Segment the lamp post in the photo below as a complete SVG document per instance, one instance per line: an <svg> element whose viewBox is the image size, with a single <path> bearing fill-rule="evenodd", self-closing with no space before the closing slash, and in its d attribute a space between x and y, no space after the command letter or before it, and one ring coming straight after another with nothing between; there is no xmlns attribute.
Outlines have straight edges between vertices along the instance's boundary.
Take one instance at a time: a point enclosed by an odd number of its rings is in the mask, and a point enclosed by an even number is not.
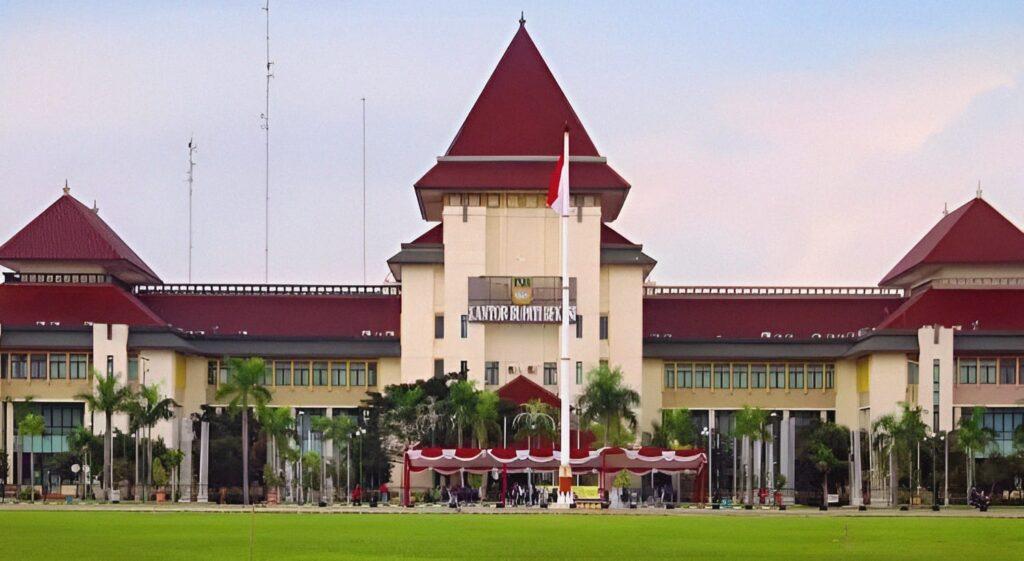
<svg viewBox="0 0 1024 561"><path fill-rule="evenodd" d="M949 455L949 443L948 432L944 432L944 467L944 506L949 507L949 479L948 475Z"/></svg>
<svg viewBox="0 0 1024 561"><path fill-rule="evenodd" d="M937 453L935 445L935 439L933 436L932 443L932 452L933 464L932 468L933 490L933 498L932 511L940 511L937 499L937 466L935 465L937 462ZM945 442L945 433L936 433L935 437Z"/></svg>
<svg viewBox="0 0 1024 561"><path fill-rule="evenodd" d="M712 501L712 485L713 487L712 478L713 472L712 470L713 466L712 431L708 425L702 429L701 435L707 437L708 445L707 450L708 466L707 464L708 484L708 493L707 497L709 505Z"/></svg>
<svg viewBox="0 0 1024 561"><path fill-rule="evenodd" d="M298 496L300 504L304 504L305 500L303 481L303 461L305 434L305 427L304 422L305 416L305 412L301 410L297 413L299 431L298 432L299 445L298 472Z"/></svg>

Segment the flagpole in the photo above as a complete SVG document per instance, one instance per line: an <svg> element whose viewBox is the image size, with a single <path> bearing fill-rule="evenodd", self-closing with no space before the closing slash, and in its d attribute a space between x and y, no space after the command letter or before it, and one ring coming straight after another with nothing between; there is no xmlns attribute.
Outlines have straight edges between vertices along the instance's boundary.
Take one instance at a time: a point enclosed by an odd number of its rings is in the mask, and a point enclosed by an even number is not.
<svg viewBox="0 0 1024 561"><path fill-rule="evenodd" d="M570 464L570 406L569 373L570 364L569 351L569 304L570 292L568 266L569 186L568 180L569 158L569 135L567 127L563 139L563 165L561 176L565 192L558 194L566 199L559 204L560 224L561 258L561 308L559 387L560 409L560 453L559 486L558 503L565 505L573 504L572 489L572 472Z"/></svg>

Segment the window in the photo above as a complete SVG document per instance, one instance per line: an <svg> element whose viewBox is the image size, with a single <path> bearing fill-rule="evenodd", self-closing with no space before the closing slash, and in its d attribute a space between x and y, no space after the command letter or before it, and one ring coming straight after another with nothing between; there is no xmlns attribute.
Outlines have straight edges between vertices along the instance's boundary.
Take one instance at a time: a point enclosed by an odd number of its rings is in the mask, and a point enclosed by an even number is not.
<svg viewBox="0 0 1024 561"><path fill-rule="evenodd" d="M49 374L51 379L65 379L67 376L67 354L63 353L51 353L49 356Z"/></svg>
<svg viewBox="0 0 1024 561"><path fill-rule="evenodd" d="M331 382L333 386L346 386L348 382L347 377L347 362L331 362Z"/></svg>
<svg viewBox="0 0 1024 561"><path fill-rule="evenodd" d="M908 361L907 366L907 385L919 385L919 366L917 362L913 361Z"/></svg>
<svg viewBox="0 0 1024 561"><path fill-rule="evenodd" d="M980 360L980 366L979 370L980 378L980 383L985 384L996 384L997 372L996 360L992 359Z"/></svg>
<svg viewBox="0 0 1024 561"><path fill-rule="evenodd" d="M224 362L219 362L219 382L223 384L228 382L230 374L228 364Z"/></svg>
<svg viewBox="0 0 1024 561"><path fill-rule="evenodd" d="M748 386L748 377L749 365L745 364L735 364L732 366L733 380L733 387L737 389L746 389Z"/></svg>
<svg viewBox="0 0 1024 561"><path fill-rule="evenodd" d="M32 354L30 360L30 374L32 379L46 379L47 375L47 358L45 354Z"/></svg>
<svg viewBox="0 0 1024 561"><path fill-rule="evenodd" d="M711 388L711 364L696 364L694 370L694 388Z"/></svg>
<svg viewBox="0 0 1024 561"><path fill-rule="evenodd" d="M466 378L469 370L468 365L468 361L464 360L460 360L460 365L459 372L463 379Z"/></svg>
<svg viewBox="0 0 1024 561"><path fill-rule="evenodd" d="M682 388L693 388L693 371L692 364L686 363L684 364L677 365L677 387Z"/></svg>
<svg viewBox="0 0 1024 561"><path fill-rule="evenodd" d="M999 360L1000 372L1000 384L1016 384L1017 359L1008 359L1004 358Z"/></svg>
<svg viewBox="0 0 1024 561"><path fill-rule="evenodd" d="M8 355L4 354L0 354L0 380L7 379L8 363Z"/></svg>
<svg viewBox="0 0 1024 561"><path fill-rule="evenodd" d="M27 355L23 354L10 354L10 370L12 379L23 379L27 378L28 369L27 366Z"/></svg>
<svg viewBox="0 0 1024 561"><path fill-rule="evenodd" d="M218 368L217 361L208 361L208 365L207 380L208 385L216 385L217 381L217 374Z"/></svg>
<svg viewBox="0 0 1024 561"><path fill-rule="evenodd" d="M127 380L130 382L137 381L139 378L139 359L136 357L128 357L128 367Z"/></svg>
<svg viewBox="0 0 1024 561"><path fill-rule="evenodd" d="M106 372L107 376L113 375L114 371L114 360L112 355L108 355L106 361Z"/></svg>
<svg viewBox="0 0 1024 561"><path fill-rule="evenodd" d="M804 364L788 364L789 376L789 389L804 389Z"/></svg>
<svg viewBox="0 0 1024 561"><path fill-rule="evenodd" d="M807 389L822 389L824 380L824 366L821 364L809 364L807 367Z"/></svg>
<svg viewBox="0 0 1024 561"><path fill-rule="evenodd" d="M726 389L730 388L730 383L731 373L729 364L714 364L714 387L717 389Z"/></svg>
<svg viewBox="0 0 1024 561"><path fill-rule="evenodd" d="M771 364L769 367L769 389L785 389L785 365L779 364Z"/></svg>
<svg viewBox="0 0 1024 561"><path fill-rule="evenodd" d="M468 338L468 328L469 324L467 315L460 315L460 336L464 339Z"/></svg>
<svg viewBox="0 0 1024 561"><path fill-rule="evenodd" d="M767 385L767 372L765 364L754 364L750 366L751 376L751 387L755 389L764 389Z"/></svg>
<svg viewBox="0 0 1024 561"><path fill-rule="evenodd" d="M444 363L443 359L434 359L434 378L443 378L445 374L444 369Z"/></svg>
<svg viewBox="0 0 1024 561"><path fill-rule="evenodd" d="M675 387L675 379L676 375L675 370L675 364L666 364L664 368L664 387L671 389Z"/></svg>
<svg viewBox="0 0 1024 561"><path fill-rule="evenodd" d="M309 386L310 380L309 381L310 373L310 363L305 361L295 361L293 368L293 378L295 386Z"/></svg>
<svg viewBox="0 0 1024 561"><path fill-rule="evenodd" d="M377 384L377 362L367 362L367 385L374 388Z"/></svg>
<svg viewBox="0 0 1024 561"><path fill-rule="evenodd" d="M489 361L485 363L485 385L498 385L499 371L499 363L495 361Z"/></svg>
<svg viewBox="0 0 1024 561"><path fill-rule="evenodd" d="M557 385L557 367L556 363L552 362L545 362L543 368L543 381L545 385Z"/></svg>
<svg viewBox="0 0 1024 561"><path fill-rule="evenodd" d="M275 386L287 386L291 385L291 361L275 361L274 365L275 369Z"/></svg>
<svg viewBox="0 0 1024 561"><path fill-rule="evenodd" d="M933 398L932 402L933 420L933 424L932 429L937 431L939 427L940 395L940 363L939 359L933 359Z"/></svg>
<svg viewBox="0 0 1024 561"><path fill-rule="evenodd" d="M70 361L69 375L70 379L86 379L88 374L88 366L87 355L83 354L70 354Z"/></svg>
<svg viewBox="0 0 1024 561"><path fill-rule="evenodd" d="M977 361L972 359L968 360L960 359L960 365L959 384L973 384L977 383Z"/></svg>
<svg viewBox="0 0 1024 561"><path fill-rule="evenodd" d="M825 364L825 389L834 389L835 368L834 364Z"/></svg>
<svg viewBox="0 0 1024 561"><path fill-rule="evenodd" d="M608 340L608 316L602 315L599 319L599 336L600 340Z"/></svg>
<svg viewBox="0 0 1024 561"><path fill-rule="evenodd" d="M312 366L312 384L315 386L324 386L328 385L328 362L314 362Z"/></svg>
<svg viewBox="0 0 1024 561"><path fill-rule="evenodd" d="M436 315L434 323L434 339L444 339L444 315Z"/></svg>
<svg viewBox="0 0 1024 561"><path fill-rule="evenodd" d="M576 318L575 328L576 338L579 339L583 338L583 319L582 315L577 315Z"/></svg>
<svg viewBox="0 0 1024 561"><path fill-rule="evenodd" d="M262 375L259 383L263 386L272 386L274 377L273 369L273 365L272 361L264 360L264 371Z"/></svg>
<svg viewBox="0 0 1024 561"><path fill-rule="evenodd" d="M366 364L362 362L353 362L348 366L350 367L351 385L356 386L366 386Z"/></svg>
<svg viewBox="0 0 1024 561"><path fill-rule="evenodd" d="M583 363L579 361L576 364L576 385L583 385Z"/></svg>

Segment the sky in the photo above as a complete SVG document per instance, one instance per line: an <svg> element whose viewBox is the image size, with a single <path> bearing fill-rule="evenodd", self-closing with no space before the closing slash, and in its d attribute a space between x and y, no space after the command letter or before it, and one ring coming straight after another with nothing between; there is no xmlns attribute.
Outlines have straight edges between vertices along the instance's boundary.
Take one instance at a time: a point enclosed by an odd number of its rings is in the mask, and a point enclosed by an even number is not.
<svg viewBox="0 0 1024 561"><path fill-rule="evenodd" d="M650 279L660 284L874 285L943 214L973 198L980 180L984 197L1020 226L1024 216L1024 3L874 2L825 3L487 2L306 2L272 0L271 21L270 281L337 284L362 282L362 98L366 97L367 281L382 282L388 272L385 260L430 226L420 217L412 185L447 147L517 28L520 15L600 151L633 186L620 217L611 225L659 261ZM167 283L187 279L187 142L195 138L193 282L258 282L263 276L265 17L261 2L45 2L0 0L0 239L7 239L60 195L65 179L78 199L99 206L100 214Z"/></svg>

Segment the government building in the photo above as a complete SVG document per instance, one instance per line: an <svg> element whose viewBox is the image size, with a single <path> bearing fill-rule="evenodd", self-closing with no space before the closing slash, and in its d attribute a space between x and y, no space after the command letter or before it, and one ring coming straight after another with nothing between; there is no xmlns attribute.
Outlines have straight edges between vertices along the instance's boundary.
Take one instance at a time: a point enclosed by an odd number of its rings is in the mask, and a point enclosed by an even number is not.
<svg viewBox="0 0 1024 561"><path fill-rule="evenodd" d="M868 432L872 422L908 401L922 406L932 430L952 430L963 412L981 404L999 445L1009 451L1011 431L1024 422L1024 231L979 196L947 213L919 240L904 240L908 253L872 287L762 287L665 285L648 282L657 258L613 229L631 187L593 142L522 24L448 147L412 186L424 224L422 236L397 245L388 263L396 282L384 286L166 283L98 214L67 190L0 247L0 264L8 270L0 287L0 444L16 474L28 471L28 455L16 466L14 405L31 398L46 418L48 435L31 443L38 456L67 450L64 436L83 423L103 432L105 421L74 396L91 391L90 369L119 374L128 385L157 384L180 405L175 418L157 425L156 436L186 452L184 483L210 467L192 454L191 416L216 403L216 388L226 380L225 356L265 357L274 403L313 415L354 414L367 395L389 385L459 371L482 388L557 397L561 279L559 218L544 202L566 124L570 132L571 216L569 230L571 395L582 389L587 371L603 363L620 368L627 383L641 395L639 441L666 409L688 408L700 427L728 436L735 411L747 404L773 411L772 470L793 477L795 426L818 417ZM119 414L113 422L124 432L128 421ZM873 470L874 457L864 459L864 471Z"/></svg>

